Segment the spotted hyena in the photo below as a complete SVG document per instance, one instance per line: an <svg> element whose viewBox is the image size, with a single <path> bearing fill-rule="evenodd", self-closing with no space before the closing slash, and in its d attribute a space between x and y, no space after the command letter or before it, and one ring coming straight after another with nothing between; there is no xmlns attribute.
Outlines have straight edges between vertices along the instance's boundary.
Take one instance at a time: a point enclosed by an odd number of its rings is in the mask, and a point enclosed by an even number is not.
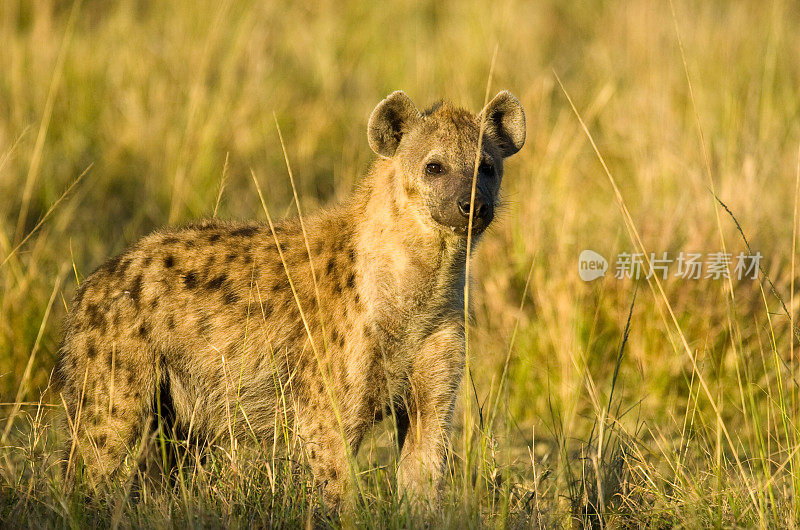
<svg viewBox="0 0 800 530"><path fill-rule="evenodd" d="M399 491L416 498L434 498L443 474L449 427L464 365L464 291L468 225L475 241L494 218L505 158L517 152L525 141L525 118L521 103L508 92L501 92L477 115L444 102L420 112L406 94L398 90L380 102L369 117L368 142L379 157L358 189L345 202L301 219L290 219L275 225L212 221L154 232L104 264L80 284L68 314L57 372L72 437L67 448L69 462L80 459L89 480L98 483L118 474L126 458L136 453L159 405L168 400L176 422L209 439L272 445L276 427L287 428L300 440L310 467L330 500L337 501L349 482L348 455L356 453L365 433L387 413L396 420L401 450L398 472ZM477 175L471 202L473 175Z"/></svg>

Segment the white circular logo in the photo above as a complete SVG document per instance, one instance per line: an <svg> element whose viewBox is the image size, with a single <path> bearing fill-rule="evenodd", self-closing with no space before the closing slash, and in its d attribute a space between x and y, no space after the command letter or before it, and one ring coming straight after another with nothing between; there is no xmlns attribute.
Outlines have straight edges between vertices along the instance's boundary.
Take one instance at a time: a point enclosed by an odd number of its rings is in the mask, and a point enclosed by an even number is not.
<svg viewBox="0 0 800 530"><path fill-rule="evenodd" d="M581 252L579 256L579 263L578 270L580 278L584 281L589 282L605 275L605 274L608 269L608 261L600 254L592 250L586 249Z"/></svg>

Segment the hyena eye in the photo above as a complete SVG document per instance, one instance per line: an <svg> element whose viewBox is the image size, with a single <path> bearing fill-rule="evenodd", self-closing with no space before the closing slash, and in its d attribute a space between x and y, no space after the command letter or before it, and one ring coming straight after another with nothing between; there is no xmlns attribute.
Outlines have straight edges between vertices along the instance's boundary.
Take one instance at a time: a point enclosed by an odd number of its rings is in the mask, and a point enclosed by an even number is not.
<svg viewBox="0 0 800 530"><path fill-rule="evenodd" d="M433 175L440 174L442 171L442 165L439 163L433 162L426 164L426 172Z"/></svg>
<svg viewBox="0 0 800 530"><path fill-rule="evenodd" d="M479 168L479 173L489 175L494 175L494 168L488 161L484 160L480 163L478 170Z"/></svg>

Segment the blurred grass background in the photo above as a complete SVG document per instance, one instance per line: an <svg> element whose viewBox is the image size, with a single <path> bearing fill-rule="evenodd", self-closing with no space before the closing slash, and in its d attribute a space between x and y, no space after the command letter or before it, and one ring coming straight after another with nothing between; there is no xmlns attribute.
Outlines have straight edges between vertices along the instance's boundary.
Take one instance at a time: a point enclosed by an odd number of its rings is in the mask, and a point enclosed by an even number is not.
<svg viewBox="0 0 800 530"><path fill-rule="evenodd" d="M521 493L515 508L530 515L541 495L551 514L626 513L641 524L797 525L800 513L797 351L791 339L796 168L800 141L800 9L792 2L319 2L313 5L245 1L5 0L0 4L0 397L4 402L36 401L46 386L58 347L59 323L78 278L156 227L212 215L227 158L226 184L218 216L261 218L249 172L252 167L265 188L271 211L292 215L291 191L272 113L278 117L305 211L347 195L373 158L366 141L366 121L373 106L390 91L403 88L421 108L443 97L476 111L482 104L494 47L498 49L491 90L510 89L527 108L528 137L524 150L506 163L504 212L475 252L475 325L470 333L476 403L466 429L476 429L488 483L512 475ZM591 284L577 277L578 253L588 247L608 257L634 250L611 187L554 74L559 75L607 162L647 251L749 253L730 215L716 205L711 186L735 216L788 310L763 281L666 280L665 292L680 327L672 325L661 296L646 282L614 279L613 271ZM90 163L92 169L15 254L11 252ZM634 291L639 285L614 391L608 402ZM617 433L608 454L597 446L597 430ZM679 48L683 44L694 104Z"/></svg>

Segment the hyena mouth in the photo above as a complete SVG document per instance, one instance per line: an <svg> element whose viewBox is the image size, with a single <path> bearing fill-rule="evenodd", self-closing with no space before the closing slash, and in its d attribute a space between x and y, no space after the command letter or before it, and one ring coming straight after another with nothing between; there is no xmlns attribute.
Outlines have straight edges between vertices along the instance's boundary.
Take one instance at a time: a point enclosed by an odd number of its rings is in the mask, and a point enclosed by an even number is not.
<svg viewBox="0 0 800 530"><path fill-rule="evenodd" d="M448 226L449 230L454 234L459 236L466 237L468 232L468 226L464 225L465 226ZM479 235L484 232L488 225L481 222L473 222L472 232L473 236L475 235Z"/></svg>

